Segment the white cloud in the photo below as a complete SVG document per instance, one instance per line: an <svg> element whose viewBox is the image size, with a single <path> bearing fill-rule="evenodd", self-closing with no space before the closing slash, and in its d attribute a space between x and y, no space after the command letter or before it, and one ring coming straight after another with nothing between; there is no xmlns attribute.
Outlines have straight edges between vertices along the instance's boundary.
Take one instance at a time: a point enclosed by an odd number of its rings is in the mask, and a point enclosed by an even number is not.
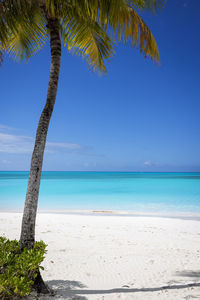
<svg viewBox="0 0 200 300"><path fill-rule="evenodd" d="M151 165L155 165L150 161L152 160L148 160L144 162L144 165L148 167L153 166Z"/></svg>
<svg viewBox="0 0 200 300"><path fill-rule="evenodd" d="M10 164L11 162L11 161L3 159L1 162L1 163L6 164Z"/></svg>
<svg viewBox="0 0 200 300"><path fill-rule="evenodd" d="M0 152L5 153L11 153L20 154L31 153L33 149L34 145L34 139L31 137L27 136L17 135L9 133L5 133L6 130L10 130L10 128L6 126L0 125ZM73 143L52 142L47 142L46 147L46 152L48 153L52 153L56 152L60 150L72 151L76 150L81 149L81 145Z"/></svg>
<svg viewBox="0 0 200 300"><path fill-rule="evenodd" d="M0 152L9 153L30 153L33 147L33 143L32 138L24 136L16 135L5 133L0 132Z"/></svg>
<svg viewBox="0 0 200 300"><path fill-rule="evenodd" d="M52 142L47 142L47 145L45 146L50 147L60 148L72 150L80 149L82 147L79 144L69 143Z"/></svg>
<svg viewBox="0 0 200 300"><path fill-rule="evenodd" d="M4 131L17 130L14 128L10 127L6 125L0 124L0 130L1 132Z"/></svg>
<svg viewBox="0 0 200 300"><path fill-rule="evenodd" d="M160 167L161 165L160 164L156 162L152 162L151 160L148 160L144 162L143 165L147 167Z"/></svg>

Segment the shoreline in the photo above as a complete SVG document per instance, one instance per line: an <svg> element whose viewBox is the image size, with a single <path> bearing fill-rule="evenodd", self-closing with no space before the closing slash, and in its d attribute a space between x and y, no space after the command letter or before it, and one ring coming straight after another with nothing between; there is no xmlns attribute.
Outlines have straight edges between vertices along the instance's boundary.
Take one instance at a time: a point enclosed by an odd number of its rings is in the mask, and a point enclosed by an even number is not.
<svg viewBox="0 0 200 300"><path fill-rule="evenodd" d="M196 213L188 212L189 213L181 212L151 212L143 211L143 212L124 210L101 210L91 209L83 210L85 209L63 210L41 210L39 209L37 213L38 214L69 215L90 216L101 216L114 217L112 216L121 217L134 217L138 218L139 217L160 218L178 219L185 220L191 220L200 221L200 213ZM16 213L21 214L24 212L21 210L0 210L0 213Z"/></svg>

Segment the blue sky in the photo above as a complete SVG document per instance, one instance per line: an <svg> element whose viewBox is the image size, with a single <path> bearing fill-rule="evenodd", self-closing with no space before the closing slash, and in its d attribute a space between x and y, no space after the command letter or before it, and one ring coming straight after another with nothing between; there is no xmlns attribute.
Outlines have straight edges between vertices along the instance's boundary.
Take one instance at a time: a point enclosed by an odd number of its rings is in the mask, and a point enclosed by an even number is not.
<svg viewBox="0 0 200 300"><path fill-rule="evenodd" d="M48 134L48 139L43 166L43 170L121 171L200 171L200 57L199 53L200 45L200 0L168 0L165 9L156 15L147 15L143 16L156 38L159 48L161 60L160 67L145 58L128 44L118 44L115 49L116 53L113 59L107 65L108 74L104 76L91 71L83 59L69 54L66 49L62 49L62 64L57 99ZM30 165L31 153L38 120L45 102L50 64L49 44L27 63L16 63L6 57L3 65L0 70L1 92L0 131L0 170L28 170Z"/></svg>

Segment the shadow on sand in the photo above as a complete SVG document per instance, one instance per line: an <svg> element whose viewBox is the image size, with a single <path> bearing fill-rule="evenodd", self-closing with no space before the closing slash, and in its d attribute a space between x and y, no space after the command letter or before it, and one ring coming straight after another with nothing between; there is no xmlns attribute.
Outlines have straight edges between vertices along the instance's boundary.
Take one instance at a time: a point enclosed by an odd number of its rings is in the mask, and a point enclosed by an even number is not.
<svg viewBox="0 0 200 300"><path fill-rule="evenodd" d="M184 277L192 278L197 280L200 279L200 271L184 270L186 271L176 272L176 274L177 276Z"/></svg>
<svg viewBox="0 0 200 300"><path fill-rule="evenodd" d="M54 299L68 299L87 300L87 295L102 295L118 293L133 293L144 292L142 293L149 292L156 292L166 290L175 290L196 287L200 287L200 283L179 284L173 285L169 285L157 287L143 288L119 288L100 290L90 290L80 282L76 281L58 280L47 281L47 283L51 289L52 288L56 293L54 297ZM191 276L194 273L196 272L191 272ZM182 275L178 274L181 276L185 276L186 275Z"/></svg>

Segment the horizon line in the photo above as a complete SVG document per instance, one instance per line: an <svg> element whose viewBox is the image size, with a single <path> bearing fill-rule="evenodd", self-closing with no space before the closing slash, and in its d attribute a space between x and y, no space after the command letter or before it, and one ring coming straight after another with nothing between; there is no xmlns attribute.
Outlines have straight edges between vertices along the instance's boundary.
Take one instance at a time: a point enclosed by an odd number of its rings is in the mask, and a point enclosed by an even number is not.
<svg viewBox="0 0 200 300"><path fill-rule="evenodd" d="M108 171L96 170L98 171L92 170L87 170L89 171L83 170L85 171L81 170L42 170L42 172L71 172L90 173L88 172L93 173L200 173L200 169L199 171L111 171L113 170ZM0 170L0 172L30 172L30 170Z"/></svg>

